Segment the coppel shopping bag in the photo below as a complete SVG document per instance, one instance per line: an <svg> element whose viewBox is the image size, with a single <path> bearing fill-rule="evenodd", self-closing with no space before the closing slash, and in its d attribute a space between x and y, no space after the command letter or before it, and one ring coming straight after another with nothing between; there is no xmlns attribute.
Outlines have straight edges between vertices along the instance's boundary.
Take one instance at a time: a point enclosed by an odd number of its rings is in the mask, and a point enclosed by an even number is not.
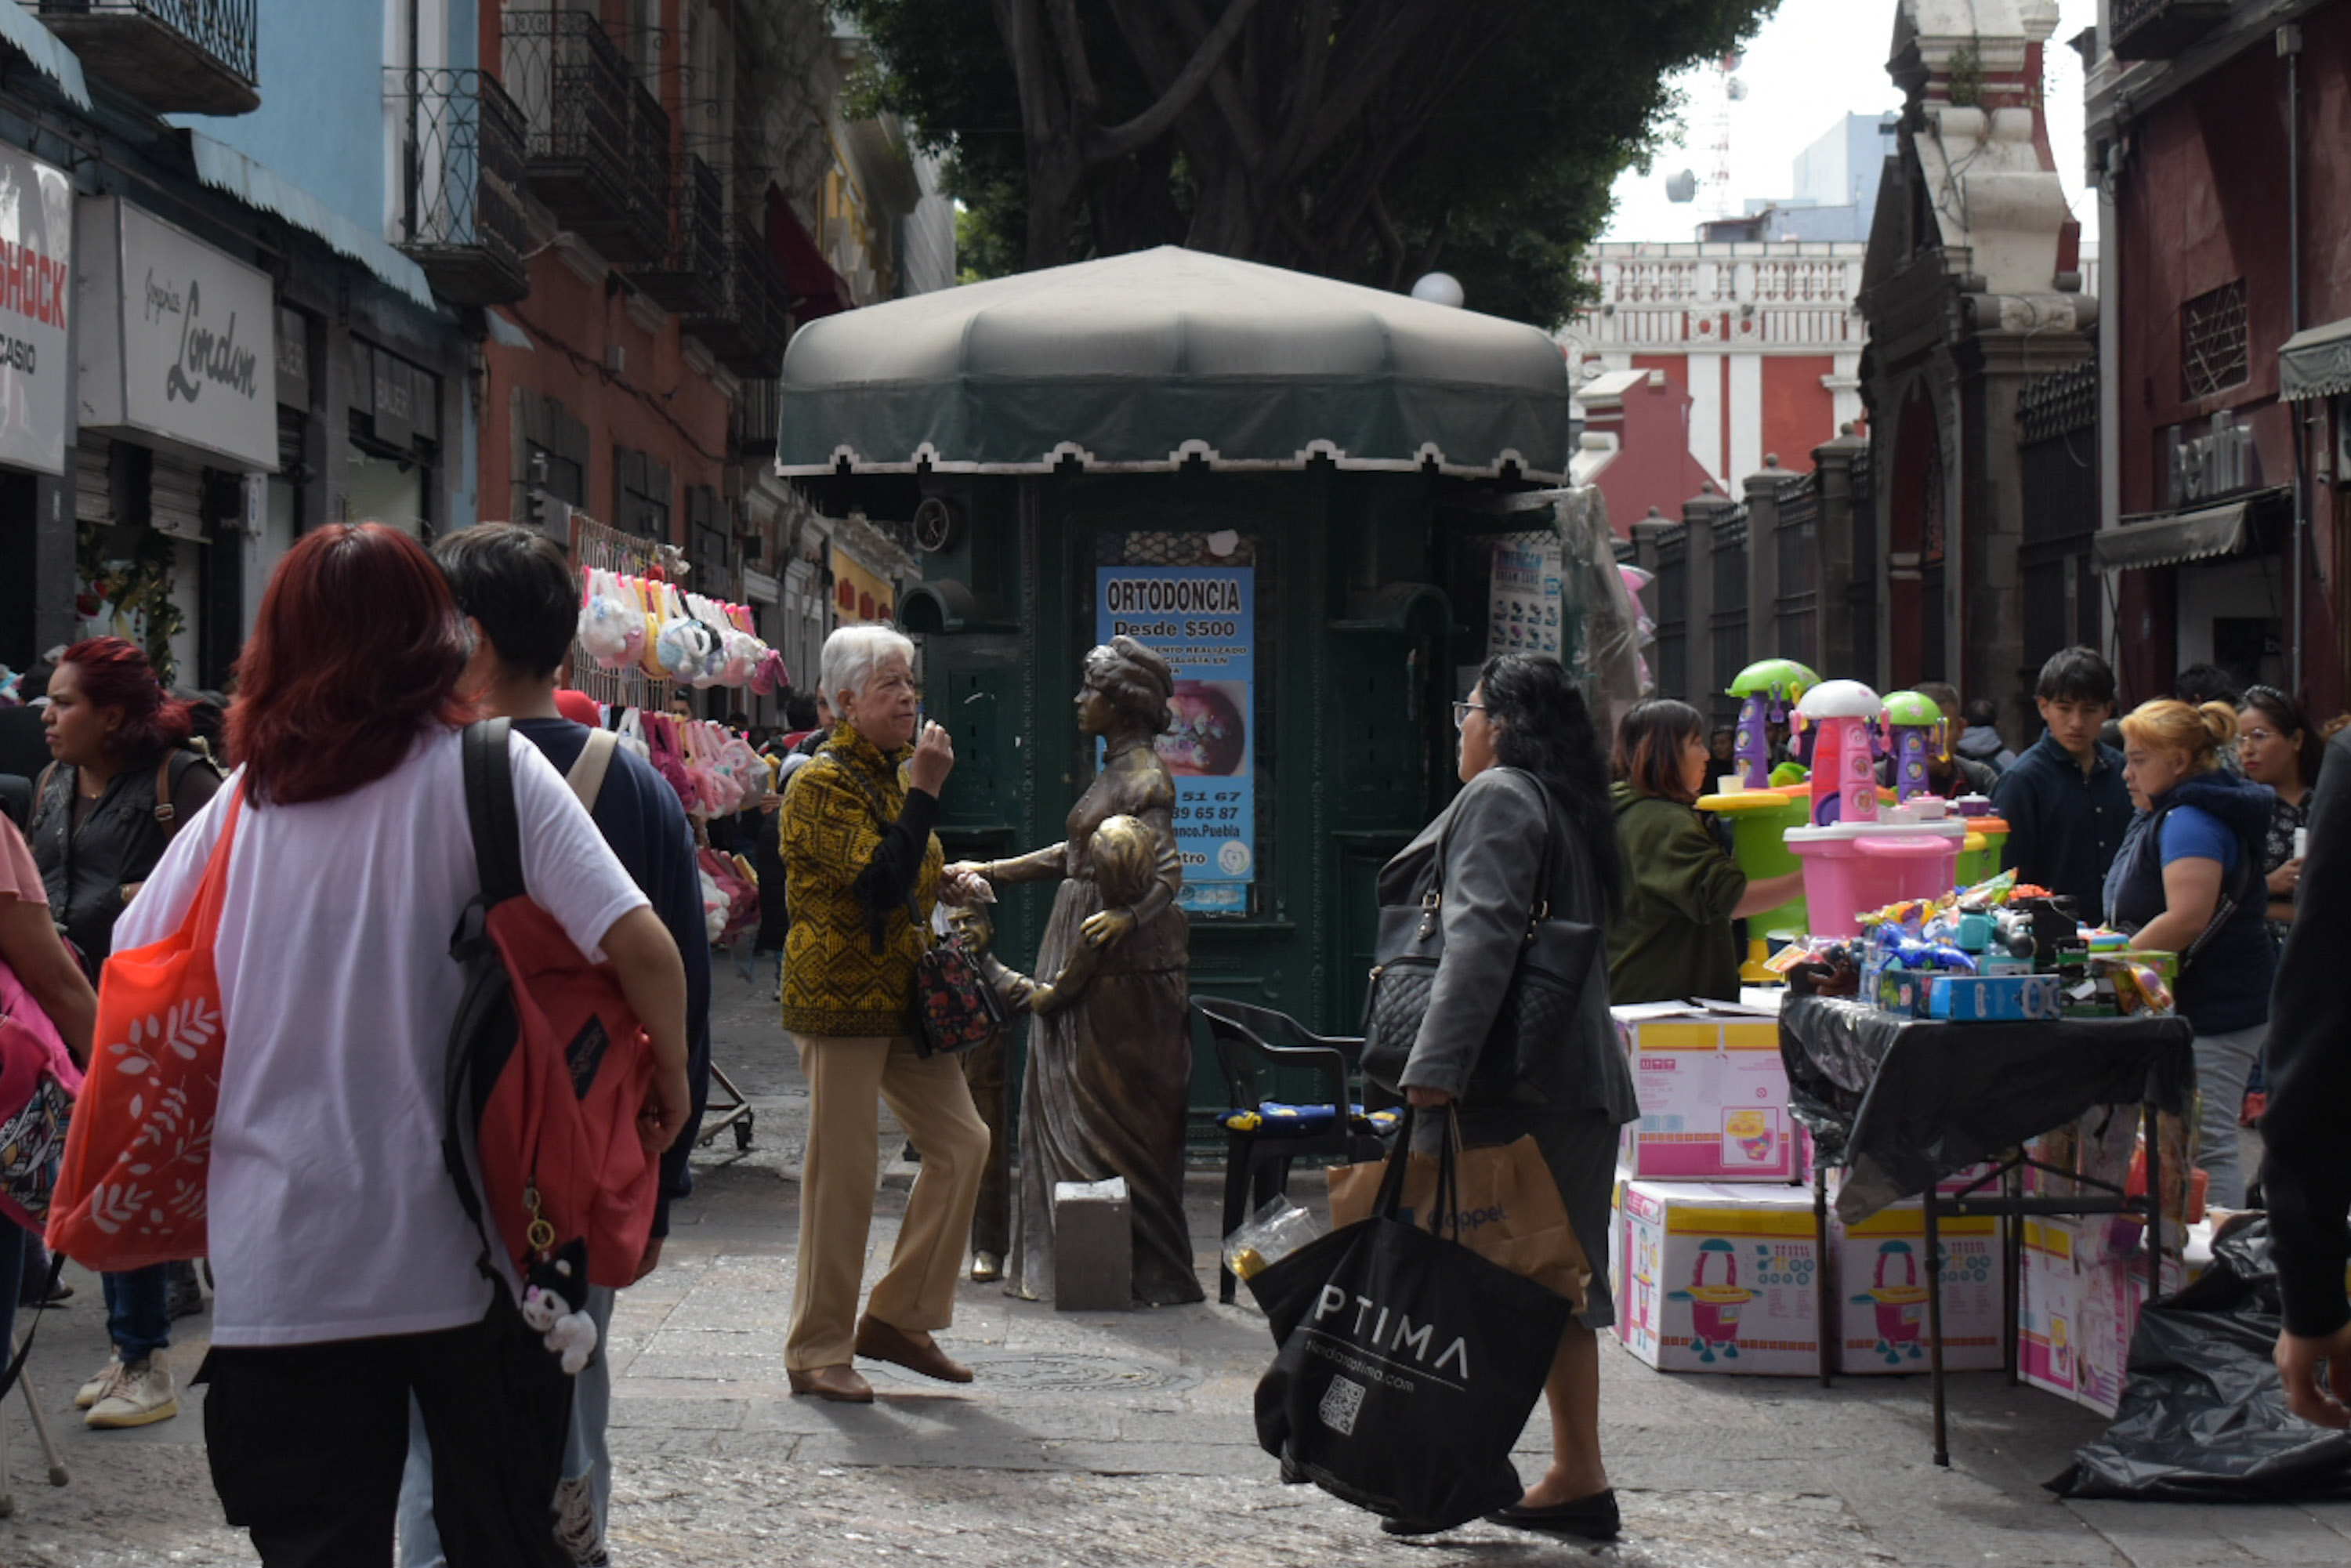
<svg viewBox="0 0 2351 1568"><path fill-rule="evenodd" d="M1412 1137L1408 1113L1373 1215L1292 1253L1249 1279L1280 1348L1256 1395L1256 1422L1260 1443L1286 1467L1343 1500L1384 1516L1437 1527L1458 1524L1518 1502L1523 1490L1510 1456L1548 1375L1573 1309L1561 1294L1479 1256L1459 1241L1453 1137L1439 1158L1439 1193L1429 1212L1455 1218L1452 1236L1406 1224L1396 1216Z"/></svg>

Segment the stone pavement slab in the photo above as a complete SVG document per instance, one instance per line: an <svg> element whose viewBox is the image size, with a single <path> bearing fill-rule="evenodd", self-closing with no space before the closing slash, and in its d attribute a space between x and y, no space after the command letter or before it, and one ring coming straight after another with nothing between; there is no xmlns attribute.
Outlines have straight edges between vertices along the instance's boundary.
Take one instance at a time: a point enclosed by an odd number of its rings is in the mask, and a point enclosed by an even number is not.
<svg viewBox="0 0 2351 1568"><path fill-rule="evenodd" d="M1149 1564L1542 1568L1594 1562L1629 1568L1983 1568L1987 1563L2165 1568L2255 1563L2351 1563L2351 1506L2205 1508L2056 1500L2041 1486L2103 1422L2062 1400L1980 1374L1952 1379L1952 1469L1929 1463L1928 1390L1919 1376L1844 1379L1825 1391L1808 1380L1660 1375L1604 1342L1603 1433L1627 1523L1625 1542L1599 1551L1480 1524L1422 1542L1385 1538L1372 1519L1310 1488L1282 1486L1254 1440L1251 1395L1271 1351L1261 1319L1249 1305L1070 1315L967 1283L945 1343L979 1374L969 1387L942 1386L891 1367L871 1367L877 1404L846 1408L789 1396L780 1353L789 1312L805 1089L761 993L754 998L721 967L719 1060L758 1108L753 1148L738 1154L728 1136L696 1155L697 1195L679 1208L662 1271L622 1297L613 1325L614 1562L622 1568L785 1563L829 1568L891 1563L1115 1568ZM204 1464L200 1392L184 1390L182 1416L136 1432L90 1433L68 1407L74 1386L106 1358L97 1281L76 1272L77 1300L44 1323L33 1367L73 1481L62 1490L43 1486L20 1398L0 1416L15 1465L13 1517L0 1521L0 1563L9 1568L212 1568L256 1561L244 1539L221 1521ZM893 1157L877 1199L868 1277L884 1265L915 1169ZM1189 1192L1197 1260L1210 1281L1220 1174L1200 1171ZM177 1324L182 1382L202 1356L206 1318ZM1518 1449L1522 1475L1544 1464L1548 1427L1539 1412Z"/></svg>

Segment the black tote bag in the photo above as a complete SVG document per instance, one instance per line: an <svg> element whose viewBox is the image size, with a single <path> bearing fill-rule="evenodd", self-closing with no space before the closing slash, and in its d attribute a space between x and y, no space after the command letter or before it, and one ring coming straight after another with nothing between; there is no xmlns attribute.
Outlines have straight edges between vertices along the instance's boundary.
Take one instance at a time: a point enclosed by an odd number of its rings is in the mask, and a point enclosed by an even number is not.
<svg viewBox="0 0 2351 1568"><path fill-rule="evenodd" d="M1573 1310L1566 1298L1477 1255L1458 1241L1451 1112L1431 1226L1453 1218L1454 1239L1404 1223L1395 1217L1412 1139L1409 1110L1372 1218L1303 1247L1249 1279L1249 1289L1266 1312L1279 1350L1255 1396L1259 1443L1286 1468L1344 1500L1385 1517L1441 1528L1458 1524L1516 1503L1524 1490L1510 1457L1548 1375Z"/></svg>

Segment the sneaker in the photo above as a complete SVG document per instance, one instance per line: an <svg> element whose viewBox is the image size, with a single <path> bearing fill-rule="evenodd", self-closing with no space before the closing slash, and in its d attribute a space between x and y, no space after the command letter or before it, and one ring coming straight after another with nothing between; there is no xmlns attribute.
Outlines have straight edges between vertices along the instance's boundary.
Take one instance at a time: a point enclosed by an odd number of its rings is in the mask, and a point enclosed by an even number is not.
<svg viewBox="0 0 2351 1568"><path fill-rule="evenodd" d="M110 1429L140 1427L175 1417L179 1411L173 1382L164 1355L159 1352L144 1362L122 1364L104 1392L85 1417L85 1424L91 1428Z"/></svg>
<svg viewBox="0 0 2351 1568"><path fill-rule="evenodd" d="M110 1360L99 1373L81 1386L76 1396L75 1405L78 1409L88 1410L98 1403L121 1366L120 1353L117 1351L110 1355Z"/></svg>
<svg viewBox="0 0 2351 1568"><path fill-rule="evenodd" d="M175 1262L171 1264L167 1306L168 1318L175 1320L203 1312L205 1304L204 1290L193 1262Z"/></svg>

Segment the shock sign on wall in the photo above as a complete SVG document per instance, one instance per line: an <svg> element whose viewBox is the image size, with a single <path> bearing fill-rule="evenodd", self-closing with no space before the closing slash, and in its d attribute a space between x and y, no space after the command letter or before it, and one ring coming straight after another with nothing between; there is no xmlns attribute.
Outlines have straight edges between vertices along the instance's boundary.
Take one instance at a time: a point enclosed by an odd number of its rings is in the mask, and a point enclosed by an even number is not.
<svg viewBox="0 0 2351 1568"><path fill-rule="evenodd" d="M1247 914L1249 884L1255 880L1253 762L1254 569L1116 567L1098 568L1097 640L1128 634L1166 658L1175 678L1174 727L1158 738L1156 749L1176 776L1175 830L1185 878L1182 906L1197 913Z"/></svg>

